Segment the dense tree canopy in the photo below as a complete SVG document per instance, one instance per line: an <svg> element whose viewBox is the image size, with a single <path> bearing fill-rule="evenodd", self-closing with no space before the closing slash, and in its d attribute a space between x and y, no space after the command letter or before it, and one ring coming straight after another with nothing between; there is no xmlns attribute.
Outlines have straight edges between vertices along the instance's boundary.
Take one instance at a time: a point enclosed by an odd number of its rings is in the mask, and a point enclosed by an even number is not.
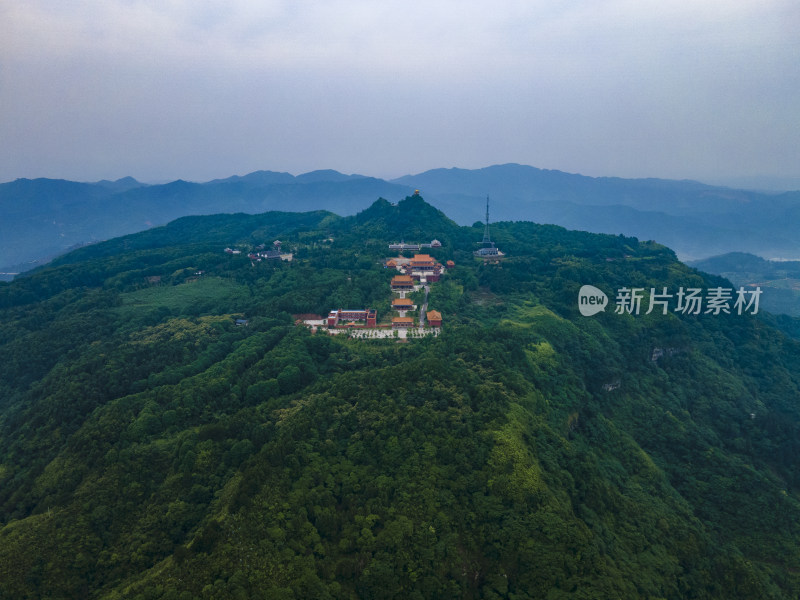
<svg viewBox="0 0 800 600"><path fill-rule="evenodd" d="M794 598L800 595L800 348L793 319L731 314L578 314L577 293L584 283L612 291L628 285L646 289L730 285L680 264L668 248L620 236L603 236L526 223L493 224L492 235L507 256L497 265L473 257L482 230L457 226L416 196L395 205L380 201L355 218L322 213L189 217L147 232L86 247L0 289L0 596L18 598ZM291 316L338 307L388 307L387 243L400 240L444 242L430 254L457 264L430 290L429 305L443 313L445 326L439 338L360 340L311 333ZM250 261L246 251L279 238L293 261ZM225 246L242 248L241 256L223 253Z"/></svg>

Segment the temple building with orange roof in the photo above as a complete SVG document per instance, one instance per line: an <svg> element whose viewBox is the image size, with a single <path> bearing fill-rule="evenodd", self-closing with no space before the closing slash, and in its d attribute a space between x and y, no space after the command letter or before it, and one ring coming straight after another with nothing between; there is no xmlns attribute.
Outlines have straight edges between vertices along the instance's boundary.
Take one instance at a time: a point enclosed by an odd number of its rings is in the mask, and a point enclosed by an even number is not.
<svg viewBox="0 0 800 600"><path fill-rule="evenodd" d="M395 329L405 328L409 328L414 326L414 319L410 317L393 317L392 320L392 328Z"/></svg>
<svg viewBox="0 0 800 600"><path fill-rule="evenodd" d="M442 264L437 262L435 264L432 272L425 272L427 282L435 282L439 281L443 270Z"/></svg>
<svg viewBox="0 0 800 600"><path fill-rule="evenodd" d="M397 275L392 278L391 283L391 289L394 291L402 291L413 290L414 286L414 281L411 276L407 275Z"/></svg>
<svg viewBox="0 0 800 600"><path fill-rule="evenodd" d="M417 254L410 260L410 265L413 270L424 271L433 271L435 265L435 261L430 255L424 254Z"/></svg>
<svg viewBox="0 0 800 600"><path fill-rule="evenodd" d="M433 310L431 310L426 313L426 317L429 325L433 327L441 327L442 323L442 316L440 312Z"/></svg>
<svg viewBox="0 0 800 600"><path fill-rule="evenodd" d="M392 310L413 310L414 306L411 299L407 298L396 298L392 300Z"/></svg>

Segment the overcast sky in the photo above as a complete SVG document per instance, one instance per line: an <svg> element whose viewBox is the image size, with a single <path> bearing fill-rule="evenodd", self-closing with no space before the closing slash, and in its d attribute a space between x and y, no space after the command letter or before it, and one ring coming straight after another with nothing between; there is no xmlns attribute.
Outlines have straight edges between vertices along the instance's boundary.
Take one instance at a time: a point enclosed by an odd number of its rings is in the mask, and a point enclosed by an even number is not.
<svg viewBox="0 0 800 600"><path fill-rule="evenodd" d="M474 168L509 162L596 176L687 178L713 180L755 175L800 177L800 8L797 0L586 0L402 1L0 0L0 182L22 177L55 177L86 181L133 176L143 181L205 180L264 169L300 173L324 168L389 178L439 167Z"/></svg>

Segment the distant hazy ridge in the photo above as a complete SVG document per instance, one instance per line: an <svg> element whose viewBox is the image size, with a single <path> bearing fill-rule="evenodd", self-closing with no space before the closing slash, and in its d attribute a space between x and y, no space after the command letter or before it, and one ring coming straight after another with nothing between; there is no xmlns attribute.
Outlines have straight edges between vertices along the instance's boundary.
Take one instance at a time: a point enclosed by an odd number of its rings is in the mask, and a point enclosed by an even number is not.
<svg viewBox="0 0 800 600"><path fill-rule="evenodd" d="M0 271L24 271L76 245L90 243L164 224L180 216L240 212L255 214L271 210L300 211L324 209L348 216L364 209L380 196L395 202L419 187L428 200L463 225L483 219L485 196L491 196L491 220L527 220L594 232L631 235L644 239L653 239L674 249L681 258L697 259L732 251L745 251L767 257L800 258L794 224L800 222L800 192L771 194L711 186L691 181L647 179L594 178L509 163L475 170L437 169L388 181L325 170L300 175L263 171L202 183L178 181L160 185L144 185L129 177L113 182L82 183L47 179L22 179L0 185Z"/></svg>

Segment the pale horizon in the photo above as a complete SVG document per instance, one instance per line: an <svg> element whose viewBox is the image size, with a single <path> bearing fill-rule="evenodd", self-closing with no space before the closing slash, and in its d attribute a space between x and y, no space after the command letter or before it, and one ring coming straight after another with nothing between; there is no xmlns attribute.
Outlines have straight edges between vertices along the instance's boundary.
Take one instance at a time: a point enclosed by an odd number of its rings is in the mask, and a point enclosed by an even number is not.
<svg viewBox="0 0 800 600"><path fill-rule="evenodd" d="M204 181L262 170L297 173L328 169L388 179L449 166L472 169L510 162L595 177L689 179L706 182L745 180L800 181L800 79L796 69L800 46L800 10L790 0L679 2L578 1L567 6L503 0L490 6L477 2L285 2L95 1L34 0L0 6L3 28L0 50L0 181L41 177L93 181L131 176L142 182Z"/></svg>

